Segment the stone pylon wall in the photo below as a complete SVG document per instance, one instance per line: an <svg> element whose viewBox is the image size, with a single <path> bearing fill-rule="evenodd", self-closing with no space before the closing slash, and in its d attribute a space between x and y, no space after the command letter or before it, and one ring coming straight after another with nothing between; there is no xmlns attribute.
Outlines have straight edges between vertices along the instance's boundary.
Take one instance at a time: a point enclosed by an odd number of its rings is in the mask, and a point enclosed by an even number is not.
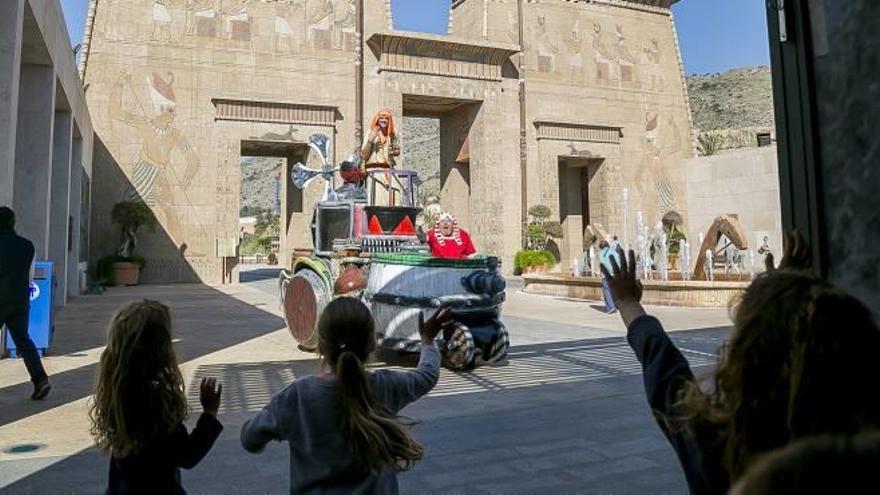
<svg viewBox="0 0 880 495"><path fill-rule="evenodd" d="M558 215L566 187L589 188L590 222L601 225L604 231L635 243L635 214L641 210L648 226L670 211L678 211L688 223L685 161L693 155L691 125L680 55L671 11L650 5L659 2L530 0L523 3L523 54L528 160L528 205L546 204ZM451 24L454 35L484 42L518 42L517 0L458 0L452 12ZM561 218L567 237L559 245L564 264L579 251L582 216L568 214ZM560 178L560 162L580 166L598 164L588 185L568 184L575 175ZM623 189L628 189L628 211L625 216Z"/></svg>
<svg viewBox="0 0 880 495"><path fill-rule="evenodd" d="M229 262L224 275L224 257L232 255L238 234L239 158L243 144L264 153L286 156L307 141L310 133L321 131L331 136L334 160L354 149L355 13L353 0L301 1L223 0L102 0L96 6L85 69L85 84L102 150L96 168L94 258L113 252L116 240L110 228L110 212L117 201L139 197L151 205L162 226L154 233L145 232L138 250L148 259L144 274L147 281L194 281L219 282L231 275ZM292 215L289 248L310 246L305 217L310 215L316 193L307 190L305 201Z"/></svg>
<svg viewBox="0 0 880 495"><path fill-rule="evenodd" d="M649 224L666 211L676 210L687 219L683 162L692 154L689 115L674 27L669 10L642 5L653 2L532 0L524 3L524 44L519 46L516 0L466 0L453 3L450 37L394 32L389 0L364 0L364 119L384 105L398 114L428 114L441 119L441 204L461 217L483 252L500 255L509 269L522 241L519 104L519 82L525 81L527 206L544 203L558 216L579 187L588 189L590 220L623 238L633 238L635 211L642 210ZM355 148L356 21L354 0L103 0L96 3L85 67L87 94L96 129L93 259L114 251L116 240L109 216L115 202L136 197L149 202L161 224L155 233L145 232L139 250L147 259L146 281L223 281L233 274L229 263L238 234L239 156L245 153L287 157L289 167L313 131L330 135L332 159L338 162ZM300 199L289 196L282 242L283 258L294 249L310 247L308 224L320 188L315 186ZM578 250L584 220L567 208L560 253L565 260ZM589 184L568 184L581 175L565 167L594 166ZM623 189L629 190L628 223L624 225ZM522 50L525 70L517 70Z"/></svg>

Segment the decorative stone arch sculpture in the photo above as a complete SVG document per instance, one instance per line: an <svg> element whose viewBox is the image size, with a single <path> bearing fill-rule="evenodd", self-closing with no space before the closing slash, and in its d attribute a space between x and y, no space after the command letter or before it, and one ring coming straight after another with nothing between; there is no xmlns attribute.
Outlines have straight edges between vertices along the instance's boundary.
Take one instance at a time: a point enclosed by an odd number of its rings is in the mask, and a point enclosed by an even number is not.
<svg viewBox="0 0 880 495"><path fill-rule="evenodd" d="M748 248L748 243L746 234L741 224L737 218L729 215L721 215L715 219L709 228L700 247L693 273L693 278L699 280L705 277L704 263L706 250L712 249L713 253L722 235L726 236L734 245L738 250L743 250Z"/></svg>

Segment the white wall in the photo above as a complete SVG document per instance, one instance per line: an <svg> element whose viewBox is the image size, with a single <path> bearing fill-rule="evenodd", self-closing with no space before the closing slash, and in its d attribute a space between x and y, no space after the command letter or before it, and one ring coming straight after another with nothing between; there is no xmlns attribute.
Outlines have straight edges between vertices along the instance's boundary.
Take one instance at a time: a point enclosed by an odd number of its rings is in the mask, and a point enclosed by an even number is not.
<svg viewBox="0 0 880 495"><path fill-rule="evenodd" d="M765 235L770 236L770 246L774 253L781 253L782 243L777 154L776 145L767 147L738 149L712 156L692 158L687 162L687 197L689 218L685 219L691 245L696 249L700 232L705 232L717 216L725 214L736 214L748 236L749 248L757 250L759 240Z"/></svg>

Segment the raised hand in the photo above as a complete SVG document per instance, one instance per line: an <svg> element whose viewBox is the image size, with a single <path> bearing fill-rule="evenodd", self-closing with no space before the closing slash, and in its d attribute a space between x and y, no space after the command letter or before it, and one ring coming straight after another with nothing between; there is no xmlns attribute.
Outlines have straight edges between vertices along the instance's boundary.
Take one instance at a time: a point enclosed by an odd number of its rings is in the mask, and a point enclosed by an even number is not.
<svg viewBox="0 0 880 495"><path fill-rule="evenodd" d="M433 344L434 340L440 331L445 327L452 324L452 313L450 308L446 307L439 308L426 322L422 313L419 313L419 332L422 343L429 344Z"/></svg>
<svg viewBox="0 0 880 495"><path fill-rule="evenodd" d="M636 277L636 262L633 250L629 250L629 257L626 256L622 248L618 245L616 249L622 263L618 264L617 259L612 255L609 260L614 274L610 274L605 266L600 265L603 275L608 279L614 302L619 311L627 328L633 320L645 313L640 303L643 292L642 284Z"/></svg>
<svg viewBox="0 0 880 495"><path fill-rule="evenodd" d="M783 256L778 268L774 268L774 256L769 252L765 258L765 266L768 272L777 269L802 270L811 268L812 260L810 246L795 228L785 234L783 241Z"/></svg>
<svg viewBox="0 0 880 495"><path fill-rule="evenodd" d="M216 416L219 409L222 393L222 385L217 383L216 378L203 378L200 385L200 401L205 413Z"/></svg>
<svg viewBox="0 0 880 495"><path fill-rule="evenodd" d="M614 273L611 276L605 266L600 265L603 275L609 280L615 304L622 304L628 302L640 303L643 291L641 283L636 277L636 269L634 252L630 249L628 258L621 247L617 245L617 252L622 262L619 267L617 259L614 256L608 257Z"/></svg>

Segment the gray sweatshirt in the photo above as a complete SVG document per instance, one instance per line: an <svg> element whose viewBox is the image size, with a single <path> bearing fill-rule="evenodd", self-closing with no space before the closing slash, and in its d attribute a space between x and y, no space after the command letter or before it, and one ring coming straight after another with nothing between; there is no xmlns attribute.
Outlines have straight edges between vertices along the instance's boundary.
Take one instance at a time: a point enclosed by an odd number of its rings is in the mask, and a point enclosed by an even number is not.
<svg viewBox="0 0 880 495"><path fill-rule="evenodd" d="M260 452L270 440L288 441L290 453L290 493L330 494L378 493L395 495L398 491L396 471L384 470L365 477L355 469L349 444L338 425L336 380L333 375L305 376L297 380L272 398L269 404L258 414L242 426L241 441L244 448L250 452ZM414 370L405 372L381 370L370 373L370 383L377 398L394 413L398 413L403 407L428 393L439 380L440 353L434 346L422 345L418 367Z"/></svg>

